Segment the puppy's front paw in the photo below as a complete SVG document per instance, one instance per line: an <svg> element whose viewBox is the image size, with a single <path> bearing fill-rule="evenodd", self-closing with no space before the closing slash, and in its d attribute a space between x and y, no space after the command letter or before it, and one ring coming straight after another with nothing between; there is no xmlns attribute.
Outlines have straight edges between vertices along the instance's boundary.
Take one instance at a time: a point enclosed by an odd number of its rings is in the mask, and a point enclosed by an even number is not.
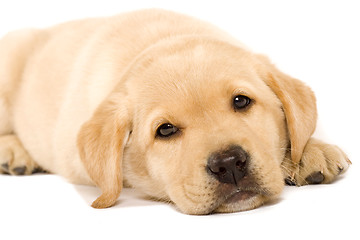
<svg viewBox="0 0 360 240"><path fill-rule="evenodd" d="M324 143L316 139L311 138L305 148L301 160L299 164L293 164L289 158L286 157L282 165L286 183L289 185L298 185L298 186L310 184L330 183L340 174L344 173L348 168L350 166L351 162L343 151L337 146Z"/></svg>
<svg viewBox="0 0 360 240"><path fill-rule="evenodd" d="M39 167L31 158L23 147L21 143L18 138L14 135L0 136L0 173L15 175L27 175L36 172L41 171Z"/></svg>

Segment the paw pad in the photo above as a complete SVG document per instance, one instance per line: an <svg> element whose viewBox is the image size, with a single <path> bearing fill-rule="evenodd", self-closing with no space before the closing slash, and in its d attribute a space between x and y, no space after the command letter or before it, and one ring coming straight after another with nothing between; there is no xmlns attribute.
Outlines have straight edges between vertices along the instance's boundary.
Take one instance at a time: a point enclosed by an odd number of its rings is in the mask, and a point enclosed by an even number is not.
<svg viewBox="0 0 360 240"><path fill-rule="evenodd" d="M5 163L1 165L1 167L4 171L8 171L9 170L9 166L8 163Z"/></svg>
<svg viewBox="0 0 360 240"><path fill-rule="evenodd" d="M323 173L320 171L316 171L318 172L314 172L308 176L305 180L308 184L319 184L323 182L325 178Z"/></svg>
<svg viewBox="0 0 360 240"><path fill-rule="evenodd" d="M296 184L295 179L292 179L289 177L288 176L285 180L286 185L292 186L296 186Z"/></svg>
<svg viewBox="0 0 360 240"><path fill-rule="evenodd" d="M16 167L12 169L13 173L16 175L24 175L27 169L25 166L21 166L23 167Z"/></svg>

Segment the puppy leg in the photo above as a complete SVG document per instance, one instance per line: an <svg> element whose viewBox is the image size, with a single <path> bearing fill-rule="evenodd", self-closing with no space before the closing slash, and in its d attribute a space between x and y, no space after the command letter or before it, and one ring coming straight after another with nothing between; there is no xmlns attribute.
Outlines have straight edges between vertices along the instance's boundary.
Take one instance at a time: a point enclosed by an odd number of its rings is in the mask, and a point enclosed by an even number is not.
<svg viewBox="0 0 360 240"><path fill-rule="evenodd" d="M0 137L0 173L15 175L28 175L37 172L42 171L38 165L33 161L24 148L18 138L14 135L5 135Z"/></svg>
<svg viewBox="0 0 360 240"><path fill-rule="evenodd" d="M348 168L350 166L351 162L343 151L337 146L324 143L316 139L312 138L308 141L299 164L294 164L291 160L289 154L285 158L282 164L283 173L285 178L285 182L289 185L295 185L299 186L304 185L311 184L330 183L340 174L344 173Z"/></svg>

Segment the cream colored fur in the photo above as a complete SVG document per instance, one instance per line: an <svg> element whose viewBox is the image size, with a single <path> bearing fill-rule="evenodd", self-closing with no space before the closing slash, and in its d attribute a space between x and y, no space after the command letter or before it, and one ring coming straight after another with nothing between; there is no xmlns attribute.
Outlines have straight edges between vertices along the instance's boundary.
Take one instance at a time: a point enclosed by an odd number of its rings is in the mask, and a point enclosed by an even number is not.
<svg viewBox="0 0 360 240"><path fill-rule="evenodd" d="M146 10L112 17L74 21L43 30L29 29L9 33L0 42L0 136L0 163L4 167L0 171L15 174L14 167L27 166L26 174L39 167L80 184L96 184L104 193L92 205L99 208L112 206L118 197L124 184L135 187L155 198L174 202L181 211L192 214L204 214L212 212L229 212L252 209L281 194L285 178L299 185L307 184L306 177L314 172L319 172L324 175L324 182L331 182L340 172L344 172L350 164L345 154L336 147L310 139L316 124L315 98L311 90L301 82L284 74L274 67L266 57L252 53L236 40L210 24L180 14L159 10ZM259 186L259 192L255 197L227 205L217 191L221 187L205 170L208 155L231 144L238 144L251 154L250 171ZM156 128L163 122L170 122L181 127L181 136L168 140L160 140L155 137ZM244 94L254 99L254 104L247 112L237 113L231 107L231 100L234 94ZM15 154L20 151L27 161Z"/></svg>

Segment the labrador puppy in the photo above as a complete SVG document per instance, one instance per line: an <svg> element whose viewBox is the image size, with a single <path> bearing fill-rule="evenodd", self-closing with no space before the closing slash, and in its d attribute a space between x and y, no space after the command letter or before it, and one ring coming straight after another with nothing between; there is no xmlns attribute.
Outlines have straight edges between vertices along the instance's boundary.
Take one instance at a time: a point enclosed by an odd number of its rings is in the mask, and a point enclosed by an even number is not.
<svg viewBox="0 0 360 240"><path fill-rule="evenodd" d="M217 212L233 212L253 209L279 196L285 184L300 185L332 182L337 175L346 171L351 163L341 149L312 138L317 118L315 95L304 83L281 72L265 57L252 52L230 36L209 24L190 17L162 10L145 10L107 18L90 19L65 23L46 30L28 29L9 33L0 42L0 172L14 175L30 174L42 170L60 175L77 184L97 185L103 193L91 205L96 208L105 208L114 205L123 187L133 187L156 199L174 203L180 211L189 214L207 214Z"/></svg>

